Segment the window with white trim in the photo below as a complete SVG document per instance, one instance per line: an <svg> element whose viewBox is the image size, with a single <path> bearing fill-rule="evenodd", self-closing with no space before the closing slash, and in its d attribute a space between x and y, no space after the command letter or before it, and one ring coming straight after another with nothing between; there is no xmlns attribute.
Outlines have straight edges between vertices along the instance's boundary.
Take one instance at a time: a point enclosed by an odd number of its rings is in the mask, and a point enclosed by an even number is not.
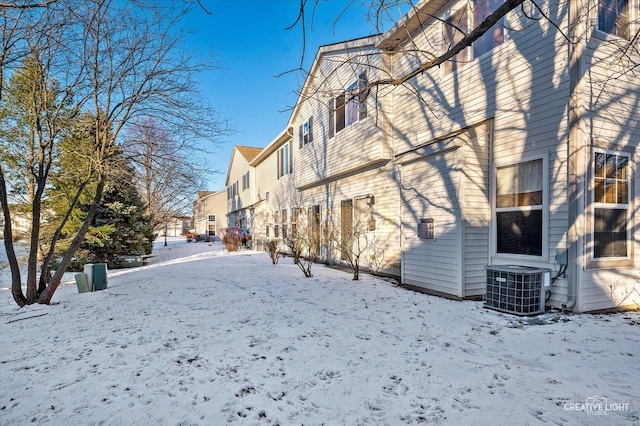
<svg viewBox="0 0 640 426"><path fill-rule="evenodd" d="M479 26L485 19L496 11L504 2L503 0L473 0L471 3L471 11L464 7L454 12L447 18L443 24L443 42L442 53L446 53L464 38L466 33ZM505 42L505 35L506 27L504 17L472 43L472 47L464 49L442 64L443 74L447 75L457 70L467 63L479 57Z"/></svg>
<svg viewBox="0 0 640 426"><path fill-rule="evenodd" d="M629 40L631 39L631 24L632 20L631 11L631 2L634 0L599 0L597 20L598 24L598 30L605 33L615 35L623 38Z"/></svg>
<svg viewBox="0 0 640 426"><path fill-rule="evenodd" d="M292 206L291 211L291 235L293 238L297 238L298 234L297 233L297 225L299 214L299 209Z"/></svg>
<svg viewBox="0 0 640 426"><path fill-rule="evenodd" d="M277 175L278 179L292 172L292 152L290 148L289 143L287 143L277 151Z"/></svg>
<svg viewBox="0 0 640 426"><path fill-rule="evenodd" d="M466 33L469 32L469 26L467 10L466 7L456 11L444 22L443 33L443 53L447 52L463 39ZM452 73L469 61L469 49L466 48L461 51L442 64L443 71L444 75Z"/></svg>
<svg viewBox="0 0 640 426"><path fill-rule="evenodd" d="M543 159L536 159L515 164L496 168L496 250L498 254L508 254L542 256L543 248L544 199L545 195L544 182L544 168Z"/></svg>
<svg viewBox="0 0 640 426"><path fill-rule="evenodd" d="M208 216L208 221L211 222L216 222L216 216L215 214L211 214L209 215Z"/></svg>
<svg viewBox="0 0 640 426"><path fill-rule="evenodd" d="M335 134L358 121L367 117L367 109L366 100L369 94L367 77L365 72L361 72L353 83L342 93L336 97L329 100L329 121L328 125L329 135L331 139Z"/></svg>
<svg viewBox="0 0 640 426"><path fill-rule="evenodd" d="M473 58L479 57L485 53L500 45L504 42L506 29L504 17L499 21L472 44L473 50ZM503 0L473 0L473 19L474 27L477 28L487 17L495 12L504 2Z"/></svg>
<svg viewBox="0 0 640 426"><path fill-rule="evenodd" d="M299 148L301 148L309 143L313 142L313 118L312 116L305 122L299 126Z"/></svg>
<svg viewBox="0 0 640 426"><path fill-rule="evenodd" d="M630 256L631 236L629 226L631 222L630 199L630 156L626 154L615 154L603 152L595 152L593 160L593 222L592 226L593 238L593 259L627 258Z"/></svg>
<svg viewBox="0 0 640 426"><path fill-rule="evenodd" d="M247 189L249 189L249 171L247 171L247 173L242 176L242 187L243 191Z"/></svg>

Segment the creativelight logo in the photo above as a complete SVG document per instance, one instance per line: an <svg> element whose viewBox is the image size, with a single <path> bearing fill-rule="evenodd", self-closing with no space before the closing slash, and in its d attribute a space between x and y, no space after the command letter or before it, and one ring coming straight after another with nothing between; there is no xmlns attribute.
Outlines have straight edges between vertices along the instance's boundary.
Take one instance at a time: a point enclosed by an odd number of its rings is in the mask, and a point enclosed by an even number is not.
<svg viewBox="0 0 640 426"><path fill-rule="evenodd" d="M607 398L599 396L594 396L586 399L585 403L564 403L564 409L568 411L580 411L584 412L588 415L600 416L607 415L609 411L628 411L630 404L628 403L608 403Z"/></svg>

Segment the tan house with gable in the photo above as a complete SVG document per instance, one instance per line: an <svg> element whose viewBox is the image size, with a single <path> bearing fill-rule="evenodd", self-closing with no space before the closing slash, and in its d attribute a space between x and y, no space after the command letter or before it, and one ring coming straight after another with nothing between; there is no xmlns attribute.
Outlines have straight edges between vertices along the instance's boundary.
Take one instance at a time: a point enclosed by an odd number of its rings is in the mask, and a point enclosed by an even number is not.
<svg viewBox="0 0 640 426"><path fill-rule="evenodd" d="M548 1L541 10L526 5L507 14L498 25L445 63L412 76L399 85L372 85L383 78L398 81L421 66L426 52L438 57L461 40L460 32L475 27L504 2L497 0L450 1L422 0L387 33L320 47L287 126L265 149L235 147L227 178L228 212L234 223L251 228L260 239L280 237L303 223L328 235L359 227L370 248L363 263L378 272L398 275L405 287L455 298L483 298L499 309L534 292L537 306L519 313L535 313L548 306L581 312L640 304L640 180L637 169L640 158L640 78L628 70L640 61L640 21L638 0ZM321 259L328 263L344 262L346 247L339 239L326 241L320 249Z"/></svg>
<svg viewBox="0 0 640 426"><path fill-rule="evenodd" d="M197 238L202 239L206 237L221 237L221 232L228 226L227 221L227 190L220 191L199 191L197 200L194 202L193 209L194 214L193 221L193 232Z"/></svg>
<svg viewBox="0 0 640 426"><path fill-rule="evenodd" d="M299 101L289 122L294 134L293 155L295 167L294 180L298 203L313 226L327 235L344 233L346 229L355 230L354 244L365 238L368 246L362 264L379 272L400 275L400 248L398 212L399 199L396 187L391 135L388 131L389 127L390 97L377 97L365 92L358 95L358 91L367 87L368 81L381 78L380 70L386 65L377 48L380 38L373 36L320 47L310 71L313 78L308 78L302 89ZM328 263L344 261L344 250L350 250L339 237L320 248L321 258ZM336 65L350 62L350 66L340 68L334 73Z"/></svg>
<svg viewBox="0 0 640 426"><path fill-rule="evenodd" d="M291 227L295 225L296 193L293 178L293 159L292 130L288 128L277 136L252 160L251 165L255 170L255 197L254 209L255 225L253 229L253 234L255 247L260 250L264 249L265 240L276 239L281 240L281 249L286 250L283 241L291 231Z"/></svg>
<svg viewBox="0 0 640 426"><path fill-rule="evenodd" d="M255 227L254 220L254 213L253 206L256 201L256 189L253 183L255 182L255 169L250 166L251 161L262 151L262 148L243 146L234 146L232 153L225 183L226 187L227 201L227 221L229 227L238 227L249 230L251 233Z"/></svg>

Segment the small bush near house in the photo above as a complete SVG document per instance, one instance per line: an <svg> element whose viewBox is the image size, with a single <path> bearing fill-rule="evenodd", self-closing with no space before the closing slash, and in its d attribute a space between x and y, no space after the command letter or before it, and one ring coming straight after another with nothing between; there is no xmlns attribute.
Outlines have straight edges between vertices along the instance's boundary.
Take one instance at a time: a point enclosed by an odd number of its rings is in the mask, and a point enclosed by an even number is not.
<svg viewBox="0 0 640 426"><path fill-rule="evenodd" d="M265 251L267 251L268 252L273 264L277 264L279 259L280 253L278 249L279 244L279 240L277 239L271 239L273 240L268 240L265 244Z"/></svg>
<svg viewBox="0 0 640 426"><path fill-rule="evenodd" d="M242 243L242 240L244 236L242 230L239 228L228 228L224 231L224 235L222 241L227 251L237 251L240 247Z"/></svg>
<svg viewBox="0 0 640 426"><path fill-rule="evenodd" d="M191 243L194 239L195 241L195 235L193 233L189 232L188 231L185 235L187 242Z"/></svg>
<svg viewBox="0 0 640 426"><path fill-rule="evenodd" d="M285 245L289 248L295 264L298 266L303 273L305 277L312 277L311 268L313 261L311 255L311 247L309 244L309 240L302 234L297 233L285 239ZM305 259L304 255L305 250L310 254Z"/></svg>

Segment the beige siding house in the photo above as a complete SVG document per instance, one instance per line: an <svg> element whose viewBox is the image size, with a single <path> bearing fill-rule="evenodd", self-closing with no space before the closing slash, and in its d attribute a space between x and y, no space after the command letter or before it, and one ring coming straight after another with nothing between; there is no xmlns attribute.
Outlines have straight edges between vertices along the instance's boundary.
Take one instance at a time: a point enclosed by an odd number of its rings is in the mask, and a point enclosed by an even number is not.
<svg viewBox="0 0 640 426"><path fill-rule="evenodd" d="M184 217L174 217L166 224L165 228L161 230L160 235L165 235L170 237L174 237L186 235L192 228L192 224L191 217L186 216Z"/></svg>
<svg viewBox="0 0 640 426"><path fill-rule="evenodd" d="M378 97L372 92L364 91L370 80L381 78L381 71L385 65L377 47L379 37L374 36L321 47L315 57L310 76L302 89L298 103L289 121L293 131L294 184L297 204L301 209L302 219L313 228L320 230L326 238L320 250L321 258L327 263L342 262L346 256L344 252L353 249L344 245L341 235L345 229L353 229L358 235L353 244L366 239L367 251L363 255L363 265L380 272L398 275L400 271L400 240L398 214L399 202L392 151L392 140L388 131L390 98Z"/></svg>
<svg viewBox="0 0 640 426"><path fill-rule="evenodd" d="M255 180L255 168L250 165L251 161L262 151L262 148L243 146L234 146L232 153L227 175L226 180L227 206L227 223L229 227L239 227L253 233L255 228L255 216L254 205L257 201L257 192L254 184Z"/></svg>
<svg viewBox="0 0 640 426"><path fill-rule="evenodd" d="M469 31L503 3L497 0L421 0L387 33L320 47L286 129L264 148L235 147L227 177L227 210L231 224L250 228L261 243L306 226L326 236L319 249L322 262L343 263L350 244L343 236L348 230L361 229L358 240L368 242L362 264L377 272L397 275L405 287L461 299L484 297L496 270L508 267L548 271L539 304L581 312L640 304L640 239L639 204L640 78L629 69L640 61L640 0L548 1L536 8L528 4L511 12L481 38L439 66L415 73L423 64L445 52L462 39L458 30Z"/></svg>
<svg viewBox="0 0 640 426"><path fill-rule="evenodd" d="M193 232L200 240L206 236L211 237L221 237L221 231L227 227L227 190L219 191L198 191L198 199L194 202L193 211L194 215L193 220Z"/></svg>
<svg viewBox="0 0 640 426"><path fill-rule="evenodd" d="M543 9L553 22L542 17L540 11L527 8L510 12L499 26L446 63L415 76L392 92L392 123L394 159L401 175L402 282L412 287L462 298L483 295L487 281L484 266L513 265L550 269L552 277L546 304L582 312L640 303L638 277L640 235L637 212L639 196L638 162L640 78L623 71L623 55L633 56L631 63L639 63L637 38L629 41L638 30L638 1L629 0L626 10L632 20L604 20L597 10L610 2L546 2ZM458 41L447 23L476 26L483 7L490 12L503 2L432 1L421 1L406 18L389 31L379 46L391 59L391 75L397 79L419 66L416 52L428 51L441 54ZM579 43L569 44L559 30L572 28ZM432 233L427 238L418 231L427 225ZM621 34L619 25L629 21L629 31Z"/></svg>
<svg viewBox="0 0 640 426"><path fill-rule="evenodd" d="M264 250L266 240L277 239L281 242L280 249L284 251L286 247L283 241L297 224L295 223L296 211L296 193L293 183L294 166L292 140L292 131L289 127L281 133L251 161L251 166L255 171L255 226L253 230L254 242L254 247L259 250Z"/></svg>

